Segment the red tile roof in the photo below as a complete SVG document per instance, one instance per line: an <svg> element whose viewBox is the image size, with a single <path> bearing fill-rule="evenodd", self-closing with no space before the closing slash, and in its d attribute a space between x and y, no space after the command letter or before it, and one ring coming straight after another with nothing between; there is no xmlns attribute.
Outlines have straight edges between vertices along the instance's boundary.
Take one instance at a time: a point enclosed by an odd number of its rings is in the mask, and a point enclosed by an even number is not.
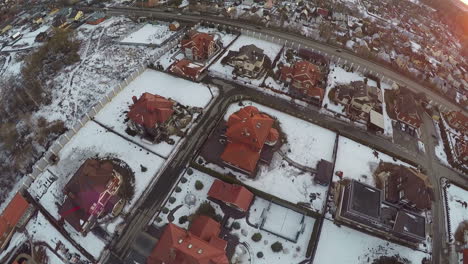
<svg viewBox="0 0 468 264"><path fill-rule="evenodd" d="M213 237L218 237L220 232L220 224L216 221L213 219L209 217L204 215L200 215L192 221L189 231L194 235L207 242Z"/></svg>
<svg viewBox="0 0 468 264"><path fill-rule="evenodd" d="M191 49L195 58L206 60L213 54L214 50L214 36L203 32L191 31L185 38L181 40L181 44L184 49Z"/></svg>
<svg viewBox="0 0 468 264"><path fill-rule="evenodd" d="M318 97L322 101L324 94L324 89L317 86L321 74L319 68L315 65L307 61L298 61L291 67L285 66L281 68L281 79L284 81L290 79L293 87L303 90L303 92L309 96L314 97Z"/></svg>
<svg viewBox="0 0 468 264"><path fill-rule="evenodd" d="M193 80L197 80L200 75L204 67L193 64L190 60L186 59L183 59L176 62L171 66L170 70L171 72L180 76L189 78Z"/></svg>
<svg viewBox="0 0 468 264"><path fill-rule="evenodd" d="M275 121L269 116L260 112L256 107L250 106L246 106L230 116L227 123L227 130L226 135L229 143L227 145L221 157L222 160L250 173L254 172L256 168L256 165L260 157L260 153L264 145L268 138L273 139L279 137L278 131L272 127Z"/></svg>
<svg viewBox="0 0 468 264"><path fill-rule="evenodd" d="M7 206L0 217L0 248L4 245L10 237L11 234L19 223L21 219L26 213L29 207L29 204L19 192L13 197L13 198Z"/></svg>
<svg viewBox="0 0 468 264"><path fill-rule="evenodd" d="M196 225L196 230L201 228L204 239L210 233L213 235L206 240L199 237L191 231L187 231L171 223L166 226L162 236L148 259L146 264L158 264L162 263L167 264L229 264L225 251L225 249L227 242L214 235L215 234L219 234L219 224L213 220L208 221L203 227L200 222L207 218L198 219L193 220ZM215 231L209 230L210 229L215 229ZM210 231L203 231L206 229ZM217 224L216 226L213 222Z"/></svg>
<svg viewBox="0 0 468 264"><path fill-rule="evenodd" d="M137 101L135 96L133 98L134 104L130 106L130 110L127 114L128 118L134 122L147 128L155 128L159 124L166 122L170 118L174 111L172 107L174 103L167 99L161 96L148 93L144 93Z"/></svg>
<svg viewBox="0 0 468 264"><path fill-rule="evenodd" d="M221 201L229 205L233 205L243 211L247 211L253 199L253 194L249 190L244 187L239 185L226 183L219 180L215 180L212 185L208 193L208 196Z"/></svg>

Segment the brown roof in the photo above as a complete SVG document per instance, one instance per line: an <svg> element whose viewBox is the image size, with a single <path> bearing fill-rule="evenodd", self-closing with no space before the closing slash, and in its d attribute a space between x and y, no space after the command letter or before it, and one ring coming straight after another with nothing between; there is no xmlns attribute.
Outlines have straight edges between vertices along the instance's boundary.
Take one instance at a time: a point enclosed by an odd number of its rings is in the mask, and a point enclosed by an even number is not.
<svg viewBox="0 0 468 264"><path fill-rule="evenodd" d="M211 186L207 196L209 196L216 199L231 205L233 205L245 212L248 210L253 199L253 194L248 190L244 187L239 185L226 183L220 180L216 179Z"/></svg>
<svg viewBox="0 0 468 264"><path fill-rule="evenodd" d="M13 198L7 206L0 217L0 249L5 244L10 237L11 233L15 230L21 219L26 213L28 208L29 208L29 204L19 192L13 197Z"/></svg>

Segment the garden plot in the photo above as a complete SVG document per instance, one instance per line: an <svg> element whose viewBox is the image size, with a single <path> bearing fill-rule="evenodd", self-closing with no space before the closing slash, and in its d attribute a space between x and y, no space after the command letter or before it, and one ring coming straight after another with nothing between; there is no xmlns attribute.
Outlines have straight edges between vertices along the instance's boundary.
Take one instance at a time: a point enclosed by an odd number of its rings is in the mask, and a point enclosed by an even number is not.
<svg viewBox="0 0 468 264"><path fill-rule="evenodd" d="M454 237L455 232L461 223L468 220L468 210L467 206L468 200L468 191L451 183L445 190L448 207L447 210L447 215L449 220L450 226L450 237Z"/></svg>
<svg viewBox="0 0 468 264"><path fill-rule="evenodd" d="M219 205L208 200L207 199L207 194L215 178L208 175L197 170L189 168L171 195L161 211L158 215L153 223L158 226L161 227L167 223L172 221L169 221L169 214L173 216L173 223L184 229L188 229L189 225L189 221L185 221L179 222L179 219L184 216L188 217L196 212L200 205L207 201L214 209L217 215L224 215ZM199 190L195 187L196 183L198 185L201 183L202 188Z"/></svg>
<svg viewBox="0 0 468 264"><path fill-rule="evenodd" d="M219 31L217 28L213 28L201 26L196 29L196 31L207 33L215 36L215 41L220 40L224 47L228 46L236 37L236 35L232 34L223 31Z"/></svg>
<svg viewBox="0 0 468 264"><path fill-rule="evenodd" d="M407 248L373 236L368 235L342 225L341 227L336 226L332 221L325 219L323 225L317 248L317 251L314 259L314 263L325 264L345 263L362 264L372 263L376 259L382 256L398 256L401 260L405 259L408 261L401 261L406 264L420 264L424 258L430 258L429 254Z"/></svg>
<svg viewBox="0 0 468 264"><path fill-rule="evenodd" d="M177 32L173 31L170 31L168 25L164 24L147 24L138 30L132 33L120 41L124 44L127 43L137 44L152 45L158 45L158 46L162 44L173 36Z"/></svg>
<svg viewBox="0 0 468 264"><path fill-rule="evenodd" d="M264 219L260 228L271 233L276 234L293 242L297 241L298 234L300 233L303 227L304 223L305 215L304 215L292 210L274 203L270 203L269 207L265 211Z"/></svg>
<svg viewBox="0 0 468 264"><path fill-rule="evenodd" d="M125 132L127 128L126 119L127 119L126 112L133 103L132 96L140 97L145 92L160 95L167 98L171 98L183 105L188 106L204 108L208 105L212 98L210 91L212 89L215 95L217 92L216 88L210 88L201 84L192 82L164 73L148 69L135 79L108 103L95 117L98 122L110 128L120 135L138 144L143 145L147 148L164 157L168 157L181 138L176 136L170 136L175 142L174 146L164 142L153 144L146 143L137 135L132 137Z"/></svg>
<svg viewBox="0 0 468 264"><path fill-rule="evenodd" d="M364 145L358 143L347 138L339 136L338 147L335 165L335 173L342 170L344 178L354 179L372 186L375 186L375 181L373 175L373 173L381 161L393 163L410 167L411 166L390 156L372 149ZM338 176L334 176L334 181L339 180Z"/></svg>
<svg viewBox="0 0 468 264"><path fill-rule="evenodd" d="M270 58L271 62L273 62L281 49L280 45L269 42L255 38L247 36L241 35L229 48L220 59L211 66L209 70L212 74L226 79L232 80L234 75L233 74L233 67L226 65L221 64L222 59L231 51L237 51L244 46L253 44L257 47L263 50L264 54ZM262 83L264 78L262 76L258 79L251 79L244 77L237 76L237 81L240 82L252 84L258 86Z"/></svg>
<svg viewBox="0 0 468 264"><path fill-rule="evenodd" d="M116 158L121 160L127 164L134 173L135 177L135 184L134 182L135 192L134 197L127 204L124 211L128 211L136 202L148 186L163 164L164 159L142 149L138 146L107 130L94 122L90 121L82 128L71 139L58 154L60 161L55 165L50 167L49 170L58 177L55 187L62 191L65 185L86 159L97 157L102 158Z"/></svg>
<svg viewBox="0 0 468 264"><path fill-rule="evenodd" d="M239 245L233 257L232 262L241 264L260 263L279 264L288 263L298 263L306 259L306 252L315 224L315 219L307 216L304 217L303 226L294 226L288 223L288 228L283 227L283 233L289 236L296 236L299 231L296 243L263 230L259 228L262 222L262 217L263 211L267 209L270 205L269 201L256 197L249 211L248 222L245 218L233 220L229 218L229 224L236 222L240 224L240 229L232 229L231 234L237 235L241 243L248 244L248 253L241 250ZM278 205L275 205L275 212L270 214L266 214L267 219L279 216L283 217L284 213L290 209L280 209ZM273 252L271 246L276 242L281 243L283 249L279 252ZM275 219L269 219L272 227L282 225ZM255 235L260 240L256 242L251 238ZM262 252L263 256L259 258L257 252ZM252 262L249 261L247 256L250 254Z"/></svg>

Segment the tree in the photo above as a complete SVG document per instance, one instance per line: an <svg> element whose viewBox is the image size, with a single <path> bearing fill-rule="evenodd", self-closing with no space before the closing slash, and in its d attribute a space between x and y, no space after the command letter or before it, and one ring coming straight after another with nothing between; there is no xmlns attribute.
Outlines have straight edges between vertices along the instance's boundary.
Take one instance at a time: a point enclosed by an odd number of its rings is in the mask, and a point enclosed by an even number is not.
<svg viewBox="0 0 468 264"><path fill-rule="evenodd" d="M283 247L281 243L277 241L278 242L273 243L271 246L272 251L276 253L282 251L283 249Z"/></svg>

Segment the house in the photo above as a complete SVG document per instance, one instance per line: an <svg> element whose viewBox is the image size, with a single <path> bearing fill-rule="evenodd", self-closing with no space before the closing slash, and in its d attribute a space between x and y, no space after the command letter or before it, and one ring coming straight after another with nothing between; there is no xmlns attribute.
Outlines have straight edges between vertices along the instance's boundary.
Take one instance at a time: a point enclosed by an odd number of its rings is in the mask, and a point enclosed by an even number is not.
<svg viewBox="0 0 468 264"><path fill-rule="evenodd" d="M451 111L447 113L445 113L445 117L447 121L448 124L453 128L461 132L462 133L467 134L468 132L468 117L459 111Z"/></svg>
<svg viewBox="0 0 468 264"><path fill-rule="evenodd" d="M329 17L330 12L326 9L322 8L316 8L316 10L315 11L317 16L321 16L321 17L325 18Z"/></svg>
<svg viewBox="0 0 468 264"><path fill-rule="evenodd" d="M135 4L136 6L141 7L148 7L146 8L154 7L159 4L159 0L137 0Z"/></svg>
<svg viewBox="0 0 468 264"><path fill-rule="evenodd" d="M412 93L401 93L397 96L394 108L395 115L397 120L407 125L416 131L422 123L422 121L418 113L416 103L415 105L415 100Z"/></svg>
<svg viewBox="0 0 468 264"><path fill-rule="evenodd" d="M185 230L171 223L167 224L161 237L147 260L146 264L229 264L226 252L227 241L219 238L220 230L220 224L207 216L198 216L191 224L189 230Z"/></svg>
<svg viewBox="0 0 468 264"><path fill-rule="evenodd" d="M181 46L186 58L196 61L205 61L212 57L215 53L217 49L216 44L214 40L214 36L203 32L189 31L181 41Z"/></svg>
<svg viewBox="0 0 468 264"><path fill-rule="evenodd" d="M412 209L423 210L430 210L431 206L432 186L427 176L416 170L415 169L399 165L394 165L377 175L383 179L384 193L385 200L392 203Z"/></svg>
<svg viewBox="0 0 468 264"><path fill-rule="evenodd" d="M356 222L371 226L378 226L380 222L381 208L381 191L378 189L360 182L354 180L344 188L342 196L341 209L340 216Z"/></svg>
<svg viewBox="0 0 468 264"><path fill-rule="evenodd" d="M114 168L114 164L110 161L93 159L89 159L84 162L65 186L63 192L66 196L65 202L60 206L59 211L61 218L71 225L76 231L81 232L85 235L96 223L98 219L111 213L118 214L119 206L121 203L118 192L123 182L122 175Z"/></svg>
<svg viewBox="0 0 468 264"><path fill-rule="evenodd" d="M46 31L42 32L40 32L35 38L35 42L42 42L46 41L49 37Z"/></svg>
<svg viewBox="0 0 468 264"><path fill-rule="evenodd" d="M324 186L328 186L333 176L333 164L328 161L322 159L318 162L317 167L317 172L314 178L314 182Z"/></svg>
<svg viewBox="0 0 468 264"><path fill-rule="evenodd" d="M176 31L180 29L180 23L176 21L175 21L171 23L170 22L169 27L170 31Z"/></svg>
<svg viewBox="0 0 468 264"><path fill-rule="evenodd" d="M320 103L323 99L324 95L324 89L319 86L321 82L321 74L319 68L315 65L305 60L296 62L292 67L285 66L281 68L281 80L285 82L295 89L308 96L317 99Z"/></svg>
<svg viewBox="0 0 468 264"><path fill-rule="evenodd" d="M409 241L414 243L418 243L425 240L425 218L417 214L412 213L406 210L398 210L392 230L392 232L395 236Z"/></svg>
<svg viewBox="0 0 468 264"><path fill-rule="evenodd" d="M239 51L229 51L226 57L223 58L221 62L223 64L227 64L234 67L234 73L238 75L247 77L253 79L257 79L264 75L268 69L271 69L271 62L270 58L263 53L263 50L252 44L251 45L247 45L240 48Z"/></svg>
<svg viewBox="0 0 468 264"><path fill-rule="evenodd" d="M203 71L203 67L196 64L187 59L183 59L176 62L170 67L169 71L179 76L190 79L196 81L200 79L202 71Z"/></svg>
<svg viewBox="0 0 468 264"><path fill-rule="evenodd" d="M106 17L105 13L101 12L96 12L87 19L86 23L91 25L95 25L99 24L105 20L106 18Z"/></svg>
<svg viewBox="0 0 468 264"><path fill-rule="evenodd" d="M468 144L465 140L461 139L457 139L456 141L455 148L455 153L458 161L459 161L464 164L468 164Z"/></svg>
<svg viewBox="0 0 468 264"><path fill-rule="evenodd" d="M232 184L227 183L220 180L215 180L212 184L208 192L208 196L212 198L222 202L238 210L243 212L247 212L249 208L254 196L248 189L243 186Z"/></svg>
<svg viewBox="0 0 468 264"><path fill-rule="evenodd" d="M368 85L362 81L354 81L347 85L338 85L335 91L334 101L344 105L348 115L368 121L370 117L370 112L373 111L382 112L381 105L383 99L381 91L379 88Z"/></svg>
<svg viewBox="0 0 468 264"><path fill-rule="evenodd" d="M269 116L260 112L256 107L250 106L246 106L230 116L227 123L227 129L225 135L227 144L221 156L221 158L225 164L250 176L255 176L258 161L261 159L262 153L265 149L270 149L278 143L279 136L279 132L273 127L275 120ZM269 160L263 159L261 160L267 163L271 162L272 154Z"/></svg>
<svg viewBox="0 0 468 264"><path fill-rule="evenodd" d="M9 203L6 207L3 212L0 216L0 252L4 250L8 245L10 240L16 231L17 230L22 228L26 225L34 210L34 207L28 203L21 193L18 192Z"/></svg>

